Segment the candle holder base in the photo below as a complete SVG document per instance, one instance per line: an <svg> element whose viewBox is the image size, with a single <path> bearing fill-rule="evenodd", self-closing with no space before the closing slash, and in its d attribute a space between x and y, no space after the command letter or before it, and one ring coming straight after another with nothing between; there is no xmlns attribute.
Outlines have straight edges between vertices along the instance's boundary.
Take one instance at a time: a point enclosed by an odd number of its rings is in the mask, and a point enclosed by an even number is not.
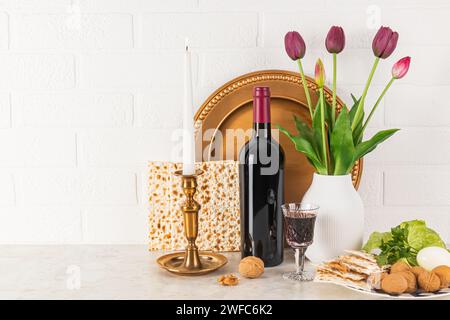
<svg viewBox="0 0 450 320"><path fill-rule="evenodd" d="M174 274L192 276L205 274L218 269L227 263L227 258L221 254L209 252L200 252L195 242L198 235L199 228L198 219L198 215L200 208L200 204L196 202L194 198L197 188L197 177L204 172L201 170L196 170L194 174L190 175L183 175L183 172L180 170L175 172L176 176L181 177L183 191L186 196L186 201L181 204L181 211L183 212L184 228L186 238L188 243L185 251L168 254L157 259L157 262L161 267Z"/></svg>
<svg viewBox="0 0 450 320"><path fill-rule="evenodd" d="M184 263L186 255L186 252L177 252L162 256L157 259L157 263L164 269L172 273L179 275L192 276L199 275L203 275L214 271L218 269L227 263L227 258L223 255L211 252L199 252L200 266L197 268L186 267Z"/></svg>

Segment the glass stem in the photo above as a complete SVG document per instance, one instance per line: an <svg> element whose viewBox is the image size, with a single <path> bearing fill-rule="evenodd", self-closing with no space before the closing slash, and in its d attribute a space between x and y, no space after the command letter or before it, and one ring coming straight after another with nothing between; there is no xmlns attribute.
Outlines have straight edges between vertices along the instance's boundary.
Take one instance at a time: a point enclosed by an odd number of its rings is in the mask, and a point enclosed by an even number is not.
<svg viewBox="0 0 450 320"><path fill-rule="evenodd" d="M301 274L303 271L304 270L305 256L306 247L302 247L300 248L296 248L295 251L295 256L296 272L297 274Z"/></svg>

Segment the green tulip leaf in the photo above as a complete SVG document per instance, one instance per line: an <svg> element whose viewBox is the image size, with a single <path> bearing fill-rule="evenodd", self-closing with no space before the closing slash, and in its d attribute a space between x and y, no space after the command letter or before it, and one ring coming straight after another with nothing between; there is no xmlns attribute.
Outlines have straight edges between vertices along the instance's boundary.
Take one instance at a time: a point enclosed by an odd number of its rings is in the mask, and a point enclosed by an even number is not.
<svg viewBox="0 0 450 320"><path fill-rule="evenodd" d="M362 111L361 116L357 122L355 127L353 131L353 138L354 146L358 144L362 141L363 129L364 111ZM361 98L357 99L353 94L351 96L354 104L353 105L349 112L350 123L352 123L356 114L358 107Z"/></svg>
<svg viewBox="0 0 450 320"><path fill-rule="evenodd" d="M303 137L312 143L314 142L313 136L313 132L310 126L303 121L303 120L299 118L295 115L293 115L293 116L297 131L298 131L299 135Z"/></svg>
<svg viewBox="0 0 450 320"><path fill-rule="evenodd" d="M347 109L343 108L339 114L332 132L330 140L330 149L332 157L334 160L334 175L344 175L348 173L351 169L353 165L354 161L353 162L354 157L355 149L353 142L352 131L349 116Z"/></svg>
<svg viewBox="0 0 450 320"><path fill-rule="evenodd" d="M312 125L313 133L316 145L317 145L318 150L322 150L323 146L322 131L321 114L322 114L320 106L320 98L317 103L316 107L314 111ZM320 158L323 163L326 163L327 159L322 159L323 157L321 152L318 153Z"/></svg>
<svg viewBox="0 0 450 320"><path fill-rule="evenodd" d="M356 145L354 157L354 161L356 161L361 158L368 153L374 150L377 146L379 144L387 139L397 132L400 129L387 129L389 130L384 130L377 133L370 139L366 141L360 143Z"/></svg>
<svg viewBox="0 0 450 320"><path fill-rule="evenodd" d="M316 154L319 154L319 151L318 146L314 137L314 133L311 127L307 124L301 119L294 115L294 119L297 131L298 131L299 135L308 141L314 149Z"/></svg>
<svg viewBox="0 0 450 320"><path fill-rule="evenodd" d="M332 126L330 125L328 125L332 123L332 106L328 103L326 99L324 99L325 105L325 115L324 120L325 118L325 122L327 125L328 133L331 135ZM345 104L343 107L344 108L346 108Z"/></svg>
<svg viewBox="0 0 450 320"><path fill-rule="evenodd" d="M353 102L353 104L349 112L349 117L351 122L352 122L356 113L359 102L361 98L357 99L356 98L352 93L351 95Z"/></svg>
<svg viewBox="0 0 450 320"><path fill-rule="evenodd" d="M360 126L358 123L358 125L353 132L353 136L354 144L360 144L362 142L363 134L363 129L362 122Z"/></svg>
<svg viewBox="0 0 450 320"><path fill-rule="evenodd" d="M312 145L308 140L301 136L293 136L290 132L279 125L277 125L277 128L291 140L294 144L296 150L302 153L306 156L308 160L316 169L320 173L324 174L325 167L322 163L316 151Z"/></svg>

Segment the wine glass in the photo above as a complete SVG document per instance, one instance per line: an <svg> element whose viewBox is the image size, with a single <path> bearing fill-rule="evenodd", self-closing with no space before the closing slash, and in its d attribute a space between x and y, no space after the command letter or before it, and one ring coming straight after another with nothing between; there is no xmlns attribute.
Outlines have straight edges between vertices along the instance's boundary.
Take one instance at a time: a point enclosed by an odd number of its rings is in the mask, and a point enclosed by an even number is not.
<svg viewBox="0 0 450 320"><path fill-rule="evenodd" d="M314 231L315 223L319 208L317 205L306 203L288 203L281 206L283 213L285 224L285 231L287 242L295 251L295 257L296 271L283 274L283 278L285 279L301 281L311 281L314 277L314 272L304 270L305 254L307 247L313 243Z"/></svg>

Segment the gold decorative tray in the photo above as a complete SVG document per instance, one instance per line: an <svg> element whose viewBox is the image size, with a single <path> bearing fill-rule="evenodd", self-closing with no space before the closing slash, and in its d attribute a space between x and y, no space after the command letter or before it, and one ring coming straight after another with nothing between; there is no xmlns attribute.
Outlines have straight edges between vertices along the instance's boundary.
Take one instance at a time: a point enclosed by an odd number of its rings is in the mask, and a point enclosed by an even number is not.
<svg viewBox="0 0 450 320"><path fill-rule="evenodd" d="M271 90L271 118L273 126L279 124L295 133L295 125L293 119L294 114L310 123L309 114L301 78L298 73L281 70L266 70L243 75L228 82L214 92L202 105L195 115L195 125L197 140L201 137L207 141L202 141L203 159L196 159L200 161L218 160L219 155L222 159L237 160L240 148L246 141L238 141L235 136L227 137L225 129L240 129L247 130L252 128L252 90L254 86L269 86ZM280 134L278 139L286 155L285 172L285 202L291 202L300 201L312 181L313 169L304 155L296 151L291 141L285 136ZM362 158L354 164L352 171L352 179L354 186L358 188L362 172ZM312 78L306 77L307 85L311 92L313 106L318 101L315 92L317 88ZM332 94L330 89L325 88L325 97L331 105ZM337 110L340 111L344 104L338 97L337 102ZM222 138L222 143L218 143L218 139ZM226 141L231 139L235 141Z"/></svg>

